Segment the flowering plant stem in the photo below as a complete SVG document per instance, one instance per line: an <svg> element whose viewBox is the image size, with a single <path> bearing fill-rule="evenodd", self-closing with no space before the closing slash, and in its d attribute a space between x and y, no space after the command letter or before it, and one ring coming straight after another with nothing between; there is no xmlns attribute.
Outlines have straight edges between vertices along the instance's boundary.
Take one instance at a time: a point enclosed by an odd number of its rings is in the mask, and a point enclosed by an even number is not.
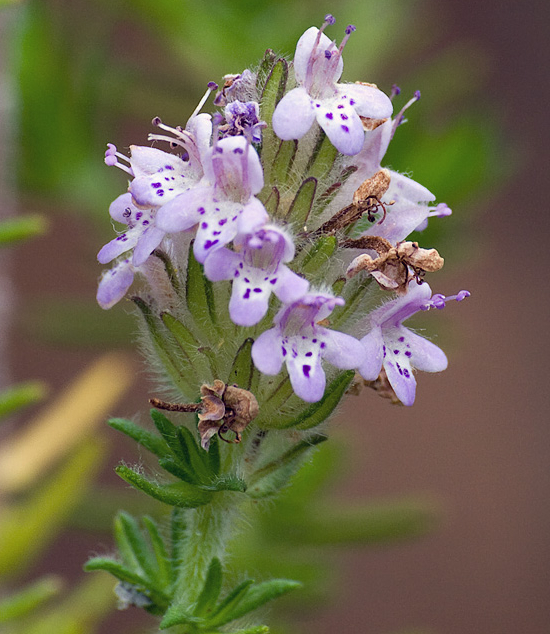
<svg viewBox="0 0 550 634"><path fill-rule="evenodd" d="M176 153L132 145L129 159L109 143L105 161L130 175L129 190L110 205L110 216L127 228L98 252L100 263L116 262L99 283L97 300L107 310L125 295L137 276L144 284L132 298L142 320L144 354L172 400L151 399L155 433L124 419L112 419L111 426L133 438L157 457L159 466L169 474L165 480L150 479L141 471L121 464L115 471L134 487L173 508L171 538L163 539L153 519L143 518L144 529L129 515L119 514L114 530L121 558L95 557L85 567L107 570L120 580L116 590L123 608L133 604L161 617L160 628L190 634L233 630L242 634L268 632L267 626L250 626L250 612L301 584L282 578L257 583L248 578L230 590L223 581L223 564L244 510L255 501L275 497L327 435L320 431L347 391L367 385L394 402L413 405L416 387L413 369L436 372L446 369L447 358L437 346L407 329L402 323L419 310L442 309L447 301L465 299L466 290L450 297L434 295L422 278L444 266L438 252L405 240L413 230L422 230L429 217L449 215L447 206L429 207L435 196L413 180L380 165L406 108L419 99L419 93L392 119L394 88L389 98L372 83L339 83L343 69L342 52L356 27L348 26L339 47L323 33L335 20L328 14L321 28L310 27L299 40L292 64L268 50L258 69L225 77L222 89L210 81L207 93L184 127L168 127L157 116L152 123L161 131L148 137L156 143L167 142ZM224 109L211 115L200 112L211 92L217 90L214 105Z"/></svg>

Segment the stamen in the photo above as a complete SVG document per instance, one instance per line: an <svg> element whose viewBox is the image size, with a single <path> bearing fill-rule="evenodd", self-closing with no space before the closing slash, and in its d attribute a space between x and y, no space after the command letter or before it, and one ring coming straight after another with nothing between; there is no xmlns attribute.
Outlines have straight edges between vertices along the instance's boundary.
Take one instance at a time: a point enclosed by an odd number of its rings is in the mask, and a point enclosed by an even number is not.
<svg viewBox="0 0 550 634"><path fill-rule="evenodd" d="M355 31L356 31L356 27L353 25L348 25L345 31L345 35L340 45L338 50L340 54L341 54L351 34Z"/></svg>
<svg viewBox="0 0 550 634"><path fill-rule="evenodd" d="M330 14L326 14L324 22L318 31L308 62L306 71L305 84L306 90L310 91L312 87L313 69L314 64L317 58L317 49L320 43L321 35L327 26L335 24L335 18ZM325 53L325 57L327 55L328 49Z"/></svg>
<svg viewBox="0 0 550 634"><path fill-rule="evenodd" d="M463 290L455 295L447 296L440 294L434 294L430 301L420 307L424 311L434 307L440 310L444 308L447 302L450 301L455 300L459 302L470 296L470 292L466 290Z"/></svg>
<svg viewBox="0 0 550 634"><path fill-rule="evenodd" d="M452 214L452 210L448 206L446 203L440 203L434 208L429 208L431 209L428 215L430 217L444 217L448 216Z"/></svg>
<svg viewBox="0 0 550 634"><path fill-rule="evenodd" d="M105 153L105 161L106 165L111 166L115 166L122 170L126 172L133 177L135 176L131 168L118 161L117 157L129 163L131 162L126 156L118 152L116 146L112 143L107 144L108 148Z"/></svg>
<svg viewBox="0 0 550 634"><path fill-rule="evenodd" d="M401 91L400 87L398 85L394 84L393 83L390 94L390 99L393 100L393 98L399 95Z"/></svg>
<svg viewBox="0 0 550 634"><path fill-rule="evenodd" d="M324 29L327 25L331 25L335 24L336 20L331 14L326 14L324 20L326 21L325 22L321 28Z"/></svg>
<svg viewBox="0 0 550 634"><path fill-rule="evenodd" d="M188 121L188 122L192 119L197 115L198 115L210 95L213 91L218 89L218 85L214 82L210 81L207 86L207 90L194 111L193 112Z"/></svg>
<svg viewBox="0 0 550 634"><path fill-rule="evenodd" d="M394 119L393 122L391 139L393 137L398 126L406 122L404 115L405 111L417 101L421 98L421 94L419 90L414 92L414 97L408 101Z"/></svg>

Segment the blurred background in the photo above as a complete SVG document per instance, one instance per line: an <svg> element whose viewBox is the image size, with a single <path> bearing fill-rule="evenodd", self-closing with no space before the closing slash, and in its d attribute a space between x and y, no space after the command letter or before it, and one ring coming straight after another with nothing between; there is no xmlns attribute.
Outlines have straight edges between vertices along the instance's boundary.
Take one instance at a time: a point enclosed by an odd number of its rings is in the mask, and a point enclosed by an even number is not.
<svg viewBox="0 0 550 634"><path fill-rule="evenodd" d="M300 34L331 11L338 19L330 34L338 40L348 22L358 26L346 49L344 79L374 82L387 93L395 82L402 88L398 109L417 88L423 93L393 141L385 163L421 182L454 210L452 217L434 221L421 239L423 246L435 246L446 259L445 270L429 280L434 291L450 294L466 287L472 299L416 321L449 354L450 368L440 375L421 374L414 408L395 407L368 391L350 397L330 426L332 440L278 506L265 506L262 538L234 558L247 571L271 565L275 574L305 579L310 590L273 610L274 633L427 634L542 634L548 632L550 565L550 435L547 380L548 302L544 238L550 230L548 160L548 5L539 0L521 4L494 0L432 0L340 1L338 7L311 1L187 0L0 0L0 388L9 389L0 402L0 582L0 598L25 587L35 594L10 622L0 614L0 632L130 634L151 631L155 621L133 609L116 614L112 579L80 571L90 554L112 552L111 519L119 505L131 513L157 512L116 478L112 468L121 460L147 462L103 423L109 415L144 418L152 386L134 349L135 327L127 301L106 313L94 304L99 267L94 256L112 234L107 206L125 187L124 175L103 165L105 143L145 144L154 115L171 124L184 124L209 82L256 64L267 47L291 57ZM290 531L299 493L317 500L301 530ZM334 510L334 500L345 501L340 517Z"/></svg>

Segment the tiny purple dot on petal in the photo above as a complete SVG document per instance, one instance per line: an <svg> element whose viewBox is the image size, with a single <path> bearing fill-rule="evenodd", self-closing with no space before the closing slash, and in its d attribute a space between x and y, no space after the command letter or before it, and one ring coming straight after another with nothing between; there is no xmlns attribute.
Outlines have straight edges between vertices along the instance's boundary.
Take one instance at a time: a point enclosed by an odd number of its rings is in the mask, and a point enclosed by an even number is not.
<svg viewBox="0 0 550 634"><path fill-rule="evenodd" d="M349 133L349 129L348 126L344 125L341 125L342 130L347 133Z"/></svg>
<svg viewBox="0 0 550 634"><path fill-rule="evenodd" d="M255 288L252 290L256 293L261 293L262 291L262 289L260 288Z"/></svg>
<svg viewBox="0 0 550 634"><path fill-rule="evenodd" d="M410 358L412 355L413 354L409 351L407 351L406 350L405 355Z"/></svg>
<svg viewBox="0 0 550 634"><path fill-rule="evenodd" d="M351 99L349 101L350 105L353 105L351 106L355 105L356 101L355 103L355 100Z"/></svg>
<svg viewBox="0 0 550 634"><path fill-rule="evenodd" d="M342 104L340 104L336 107L339 109L343 109L345 106Z"/></svg>
<svg viewBox="0 0 550 634"><path fill-rule="evenodd" d="M398 341L400 342L404 342L405 340L406 339L402 336L400 337L399 337Z"/></svg>
<svg viewBox="0 0 550 634"><path fill-rule="evenodd" d="M340 116L342 120L346 120L348 119L348 115L341 113Z"/></svg>
<svg viewBox="0 0 550 634"><path fill-rule="evenodd" d="M304 355L307 357L311 357L313 353L312 352L308 352Z"/></svg>
<svg viewBox="0 0 550 634"><path fill-rule="evenodd" d="M207 229L208 227L208 223L203 221L201 225L202 229Z"/></svg>
<svg viewBox="0 0 550 634"><path fill-rule="evenodd" d="M250 295L250 288L247 288L243 296L243 299L249 299Z"/></svg>
<svg viewBox="0 0 550 634"><path fill-rule="evenodd" d="M329 112L327 112L325 116L326 116L327 119L332 120L333 118L333 113Z"/></svg>
<svg viewBox="0 0 550 634"><path fill-rule="evenodd" d="M309 378L311 369L311 366L309 365L304 364L302 367L302 369L303 373L306 378Z"/></svg>

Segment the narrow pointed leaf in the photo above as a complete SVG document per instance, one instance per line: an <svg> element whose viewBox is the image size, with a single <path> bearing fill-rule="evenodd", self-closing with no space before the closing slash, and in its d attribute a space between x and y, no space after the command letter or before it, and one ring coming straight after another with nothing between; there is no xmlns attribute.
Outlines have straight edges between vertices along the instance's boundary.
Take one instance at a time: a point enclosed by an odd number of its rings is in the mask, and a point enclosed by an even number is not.
<svg viewBox="0 0 550 634"><path fill-rule="evenodd" d="M325 269L327 262L337 249L337 239L333 236L324 236L319 238L310 249L300 266L300 271L305 275L309 275L319 273L323 274L323 270Z"/></svg>
<svg viewBox="0 0 550 634"><path fill-rule="evenodd" d="M271 183L270 174L275 154L275 149L278 145L278 140L271 126L272 116L276 106L282 97L286 86L288 75L288 62L283 59L278 59L273 65L264 85L260 101L260 118L264 121L268 122L268 126L262 133L263 139L261 153L262 164L264 169L264 179L266 183Z"/></svg>
<svg viewBox="0 0 550 634"><path fill-rule="evenodd" d="M297 150L298 142L295 140L290 140L288 141L281 141L272 167L271 182L281 184L285 184L292 168L292 164Z"/></svg>
<svg viewBox="0 0 550 634"><path fill-rule="evenodd" d="M167 472L183 481L192 485L198 485L195 475L186 470L180 461L176 461L175 459L171 458L163 458L159 459L159 463L160 467L166 470Z"/></svg>
<svg viewBox="0 0 550 634"><path fill-rule="evenodd" d="M277 187L273 186L267 198L264 203L264 207L270 216L275 217L277 216L280 199L280 195L279 191Z"/></svg>
<svg viewBox="0 0 550 634"><path fill-rule="evenodd" d="M273 65L277 59L276 55L272 49L266 49L258 70L257 77L256 87L258 91L262 91L265 79L269 74Z"/></svg>
<svg viewBox="0 0 550 634"><path fill-rule="evenodd" d="M132 421L120 418L113 418L108 421L109 426L127 435L135 440L151 452L160 458L171 455L171 452L164 440L155 434L138 426Z"/></svg>
<svg viewBox="0 0 550 634"><path fill-rule="evenodd" d="M210 485L203 487L204 489L214 491L226 491L245 492L247 489L247 485L245 481L234 475L224 475L219 477Z"/></svg>
<svg viewBox="0 0 550 634"><path fill-rule="evenodd" d="M209 448L207 452L207 463L210 471L213 477L215 477L219 475L221 467L220 444L217 435L216 435L211 438Z"/></svg>
<svg viewBox="0 0 550 634"><path fill-rule="evenodd" d="M163 251L157 248L153 253L153 255L160 259L163 263L166 271L166 273L175 292L179 295L181 292L181 285L177 273L176 269L174 267L172 262L167 254Z"/></svg>
<svg viewBox="0 0 550 634"><path fill-rule="evenodd" d="M332 168L336 159L338 152L324 133L322 133L322 138L314 154L314 157L308 169L308 174L318 179L324 178Z"/></svg>
<svg viewBox="0 0 550 634"><path fill-rule="evenodd" d="M307 453L315 446L327 440L327 437L323 435L317 435L309 439L301 441L277 459L269 463L252 474L248 480L248 488L247 492L249 496L256 499L266 497L275 493L288 483L290 479L299 468Z"/></svg>
<svg viewBox="0 0 550 634"><path fill-rule="evenodd" d="M194 486L184 482L180 482L164 485L159 485L146 479L145 477L135 471L124 465L120 465L115 468L115 472L124 480L137 489L166 504L183 508L194 508L206 504L211 500L212 492L202 490Z"/></svg>
<svg viewBox="0 0 550 634"><path fill-rule="evenodd" d="M240 601L235 604L232 609L227 611L225 623L239 618L255 610L268 602L302 586L300 582L284 579L274 579L261 583L252 585ZM218 626L223 623L215 622Z"/></svg>
<svg viewBox="0 0 550 634"><path fill-rule="evenodd" d="M202 619L191 614L187 610L186 606L175 604L177 605L171 605L166 612L159 626L160 631L179 625L201 623Z"/></svg>
<svg viewBox="0 0 550 634"><path fill-rule="evenodd" d="M172 510L171 519L171 542L172 546L171 553L171 575L172 581L174 584L185 557L185 552L187 537L187 522L186 520L187 512L183 509L177 507Z"/></svg>
<svg viewBox="0 0 550 634"><path fill-rule="evenodd" d="M176 457L185 467L189 462L189 457L183 450L179 440L178 429L163 413L156 409L151 409L150 412L151 417L156 427Z"/></svg>
<svg viewBox="0 0 550 634"><path fill-rule="evenodd" d="M204 355L198 352L199 344L192 332L181 322L169 313L165 312L161 314L163 322L173 336L180 348L195 370L197 375L197 383L202 382L207 382L213 380L211 369L207 359Z"/></svg>
<svg viewBox="0 0 550 634"><path fill-rule="evenodd" d="M145 576L153 581L157 579L158 575L158 568L156 560L148 542L138 525L135 519L125 512L119 512L118 516L116 520L118 536L124 535L126 545L131 551L133 555L133 559L137 562L139 568ZM120 542L117 538L117 546Z"/></svg>
<svg viewBox="0 0 550 634"><path fill-rule="evenodd" d="M317 179L313 177L309 177L303 181L291 205L286 217L286 221L294 223L297 227L301 228L306 226L313 204L317 187Z"/></svg>
<svg viewBox="0 0 550 634"><path fill-rule="evenodd" d="M157 526L153 519L148 516L143 516L142 521L148 532L149 537L157 563L158 575L159 581L163 587L168 587L171 580L171 566L170 559L163 540L160 534Z"/></svg>
<svg viewBox="0 0 550 634"><path fill-rule="evenodd" d="M209 627L219 627L234 619L231 615L236 609L239 604L243 599L250 587L255 582L249 578L240 584L220 603L214 611L210 619L206 620Z"/></svg>
<svg viewBox="0 0 550 634"><path fill-rule="evenodd" d="M333 381L329 385L325 391L323 398L309 407L296 418L295 425L296 429L304 430L309 429L327 420L339 403L352 381L355 375L355 370L350 370L342 373Z"/></svg>
<svg viewBox="0 0 550 634"><path fill-rule="evenodd" d="M210 564L203 589L197 601L193 614L195 616L207 616L213 609L221 591L223 577L221 564L218 558L213 558Z"/></svg>
<svg viewBox="0 0 550 634"><path fill-rule="evenodd" d="M182 426L177 428L178 434L178 440L182 449L188 457L189 470L193 472L196 481L202 484L210 484L213 476L209 466L206 452L200 448L193 433L187 428Z"/></svg>

